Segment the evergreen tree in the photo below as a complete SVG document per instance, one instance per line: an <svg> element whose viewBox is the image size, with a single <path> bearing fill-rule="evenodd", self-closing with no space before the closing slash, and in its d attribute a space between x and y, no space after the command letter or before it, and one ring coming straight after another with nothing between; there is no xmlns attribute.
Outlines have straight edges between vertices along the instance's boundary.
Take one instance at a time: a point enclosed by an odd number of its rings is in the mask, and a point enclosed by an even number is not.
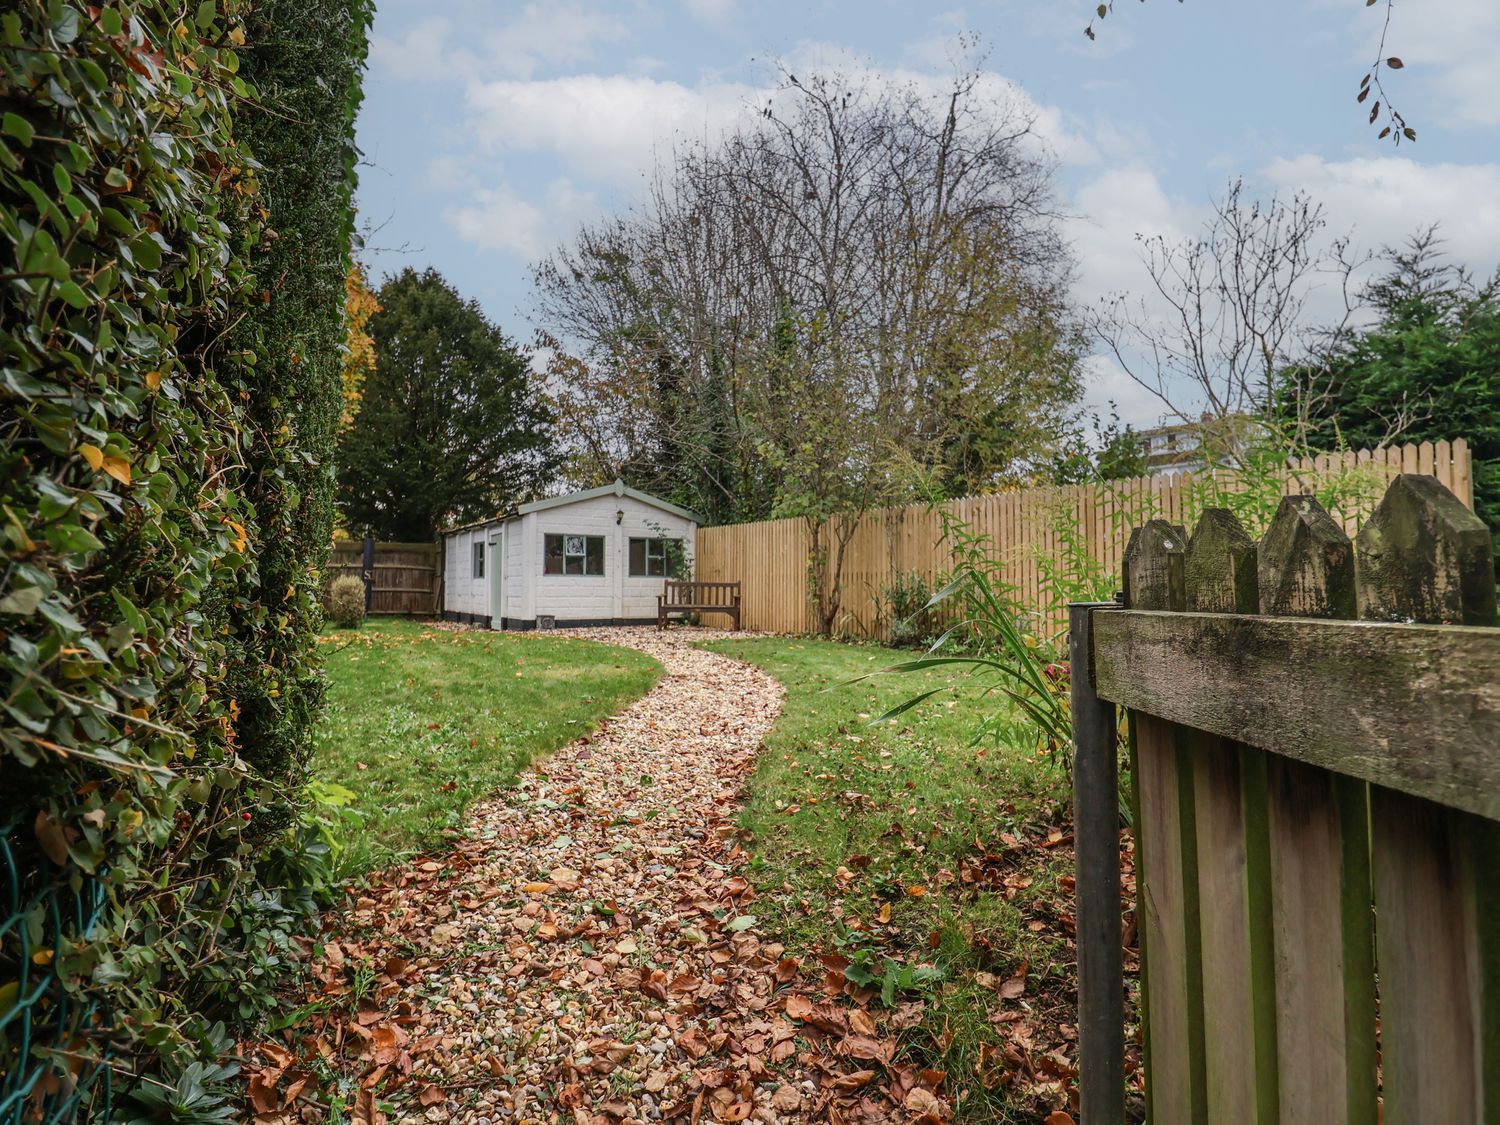
<svg viewBox="0 0 1500 1125"><path fill-rule="evenodd" d="M1492 530L1500 532L1500 277L1479 285L1465 269L1444 259L1435 232L1429 229L1389 255L1390 269L1371 284L1365 294L1377 320L1335 344L1330 360L1316 369L1289 371L1282 385L1282 404L1289 421L1306 422L1309 445L1330 450L1340 444L1368 449L1395 440L1414 442L1466 438L1473 456L1475 509Z"/></svg>
<svg viewBox="0 0 1500 1125"><path fill-rule="evenodd" d="M444 525L493 516L509 506L534 498L552 478L558 463L552 440L553 413L532 377L527 356L488 321L474 301L465 301L435 270L405 270L384 282L378 293L379 311L369 320L377 361L365 384L360 411L339 444L338 468L340 502L349 529L388 540L424 541Z"/></svg>

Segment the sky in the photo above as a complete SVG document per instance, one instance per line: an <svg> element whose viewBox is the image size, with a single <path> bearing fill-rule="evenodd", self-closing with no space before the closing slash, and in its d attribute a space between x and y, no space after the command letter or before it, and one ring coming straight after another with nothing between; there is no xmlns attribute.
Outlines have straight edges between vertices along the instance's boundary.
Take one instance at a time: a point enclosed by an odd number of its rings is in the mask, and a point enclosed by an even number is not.
<svg viewBox="0 0 1500 1125"><path fill-rule="evenodd" d="M1237 176L1259 197L1305 191L1323 205L1329 229L1370 250L1402 242L1419 227L1437 222L1451 257L1488 276L1500 262L1500 101L1493 89L1493 55L1500 46L1500 4L1493 0L1395 0L1385 47L1406 65L1387 76L1387 91L1419 137L1415 143L1380 142L1354 95L1377 49L1385 8L1358 0L1123 0L1089 40L1082 34L1093 6L1080 0L978 0L960 7L892 0L379 0L357 137L363 153L358 203L368 242L361 256L377 279L405 267L434 267L520 344L535 335L529 270L583 222L631 207L653 166L675 141L711 138L751 114L775 83L778 59L796 72L851 67L919 81L951 76L961 37L980 37L993 86L1028 109L1056 159L1058 192L1077 265L1074 298L1083 304L1149 286L1136 236L1187 237L1200 230L1210 202ZM1100 355L1089 360L1089 404L1115 403L1123 420L1143 427L1159 421L1161 405Z"/></svg>

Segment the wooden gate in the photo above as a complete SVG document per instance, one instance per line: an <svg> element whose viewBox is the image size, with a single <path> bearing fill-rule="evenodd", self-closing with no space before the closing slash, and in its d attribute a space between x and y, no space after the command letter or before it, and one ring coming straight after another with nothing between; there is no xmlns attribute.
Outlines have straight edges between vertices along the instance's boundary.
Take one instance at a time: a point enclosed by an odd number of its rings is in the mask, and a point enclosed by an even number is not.
<svg viewBox="0 0 1500 1125"><path fill-rule="evenodd" d="M379 542L368 539L335 542L325 573L329 581L344 575L362 578L366 586L366 607L369 614L426 617L436 616L440 601L439 550L435 543Z"/></svg>
<svg viewBox="0 0 1500 1125"><path fill-rule="evenodd" d="M1258 545L1226 510L1207 511L1193 532L1157 519L1134 531L1125 556L1123 605L1072 607L1082 1125L1118 1125L1124 1114L1116 704L1126 709L1131 751L1147 1119L1159 1123L1500 1123L1500 649L1492 543L1488 529L1432 476L1397 476L1353 543L1310 496L1287 497Z"/></svg>

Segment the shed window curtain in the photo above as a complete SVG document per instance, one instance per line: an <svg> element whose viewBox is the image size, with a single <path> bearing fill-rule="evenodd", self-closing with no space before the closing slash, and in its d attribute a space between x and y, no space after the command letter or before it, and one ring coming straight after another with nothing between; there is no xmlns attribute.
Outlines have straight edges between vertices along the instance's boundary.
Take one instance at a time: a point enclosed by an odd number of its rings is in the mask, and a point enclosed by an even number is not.
<svg viewBox="0 0 1500 1125"><path fill-rule="evenodd" d="M545 534L544 539L544 557L543 574L548 575L581 576L603 576L605 572L604 565L604 537L567 534Z"/></svg>
<svg viewBox="0 0 1500 1125"><path fill-rule="evenodd" d="M679 566L673 564L674 555L680 556L681 540L661 538L630 538L629 543L629 575L633 577L678 577Z"/></svg>

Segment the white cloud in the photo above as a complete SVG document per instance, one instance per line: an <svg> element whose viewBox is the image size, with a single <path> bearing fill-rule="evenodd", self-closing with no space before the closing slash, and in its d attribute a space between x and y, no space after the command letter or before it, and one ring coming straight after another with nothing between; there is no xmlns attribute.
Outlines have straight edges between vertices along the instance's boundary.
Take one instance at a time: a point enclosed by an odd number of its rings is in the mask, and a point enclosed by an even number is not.
<svg viewBox="0 0 1500 1125"><path fill-rule="evenodd" d="M743 111L756 90L748 85L724 84L689 87L676 82L643 76L582 74L539 81L496 81L471 84L467 97L474 136L487 151L549 153L561 158L573 174L616 183L626 182L652 165L653 152L675 134L699 135L717 130Z"/></svg>
<svg viewBox="0 0 1500 1125"><path fill-rule="evenodd" d="M1338 233L1352 227L1356 243L1369 248L1401 243L1416 230L1437 222L1453 256L1486 275L1500 263L1500 164L1421 164L1407 157L1391 156L1332 161L1306 153L1294 158L1274 160L1263 173L1271 185L1287 190L1301 189L1323 204L1330 228Z"/></svg>
<svg viewBox="0 0 1500 1125"><path fill-rule="evenodd" d="M1077 214L1067 223L1067 232L1079 261L1079 275L1075 291L1081 301L1090 302L1111 294L1128 291L1138 292L1149 279L1140 256L1140 239L1159 235L1173 241L1197 233L1204 208L1169 198L1152 171L1140 164L1110 168L1075 192L1073 204Z"/></svg>
<svg viewBox="0 0 1500 1125"><path fill-rule="evenodd" d="M692 17L702 23L721 25L727 22L733 12L734 0L684 0L684 6Z"/></svg>
<svg viewBox="0 0 1500 1125"><path fill-rule="evenodd" d="M523 197L505 183L471 189L467 204L446 209L443 216L463 239L474 246L513 254L528 262L535 261L553 249L559 237L597 207L592 193L580 189L567 179L558 179L548 185L540 200L534 201Z"/></svg>
<svg viewBox="0 0 1500 1125"><path fill-rule="evenodd" d="M394 38L376 33L372 35L369 50L369 66L375 74L406 82L439 80L447 75L449 52L447 41L450 26L445 18L438 17L416 23Z"/></svg>
<svg viewBox="0 0 1500 1125"><path fill-rule="evenodd" d="M623 20L582 3L550 0L546 3L529 3L523 7L518 17L506 26L487 32L483 37L487 57L502 73L523 78L532 76L538 68L572 66L593 57L597 47L628 41L631 30Z"/></svg>
<svg viewBox="0 0 1500 1125"><path fill-rule="evenodd" d="M593 57L599 47L626 42L632 37L629 25L621 19L574 0L556 2L525 4L510 22L476 30L476 19L466 17L457 28L448 18L436 17L414 23L395 36L373 35L370 49L372 70L380 77L409 82L470 81L497 76L527 80L542 70L576 65Z"/></svg>

